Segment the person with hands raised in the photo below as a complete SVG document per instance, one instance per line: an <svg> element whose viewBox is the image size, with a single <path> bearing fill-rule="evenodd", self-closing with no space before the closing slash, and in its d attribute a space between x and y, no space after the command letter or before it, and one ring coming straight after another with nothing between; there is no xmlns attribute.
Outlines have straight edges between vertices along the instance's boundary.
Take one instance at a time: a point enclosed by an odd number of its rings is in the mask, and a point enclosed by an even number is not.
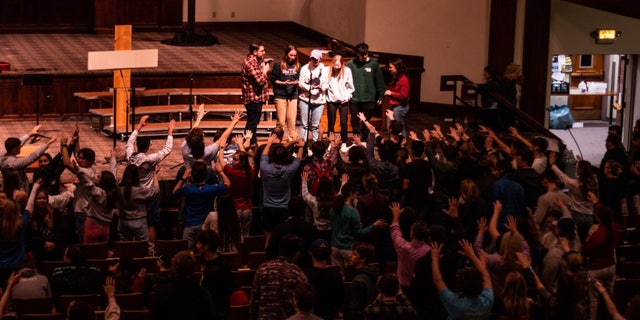
<svg viewBox="0 0 640 320"><path fill-rule="evenodd" d="M50 139L44 144L26 156L18 158L17 156L20 154L23 144L27 141L28 137L37 135L37 133L41 126L35 126L29 134L21 138L11 137L7 138L4 143L6 151L0 158L0 171L1 169L4 177L6 169L16 169L20 177L20 190L24 191L27 195L29 192L29 182L25 172L25 168L35 161L46 152L50 145L57 141L55 137Z"/></svg>
<svg viewBox="0 0 640 320"><path fill-rule="evenodd" d="M223 164L223 172L229 178L231 185L229 188L229 192L234 204L243 237L245 238L249 236L249 230L252 217L252 200L254 180L254 169L250 163L250 155L243 150L235 152L232 156L231 164L225 164L224 159L224 154L218 151L218 163ZM224 140L221 144L221 148L224 148ZM243 139L241 137L237 139Z"/></svg>
<svg viewBox="0 0 640 320"><path fill-rule="evenodd" d="M341 274L345 275L346 266L351 257L352 252L352 248L356 241L356 238L370 233L377 229L383 229L387 227L387 223L384 219L379 219L375 221L370 225L364 228L362 226L360 215L354 206L354 201L357 197L357 191L354 185L350 183L346 183L341 189L341 193L337 195L330 213L332 236L331 240L332 254L332 264L340 266Z"/></svg>
<svg viewBox="0 0 640 320"><path fill-rule="evenodd" d="M4 291L0 290L2 291L2 295L0 299L0 319L2 319L4 314L11 299L13 287L17 284L22 276L22 274L19 270L18 272L13 272L9 277Z"/></svg>
<svg viewBox="0 0 640 320"><path fill-rule="evenodd" d="M399 169L395 162L397 146L394 142L387 140L382 143L378 146L378 152L379 160L375 157L374 150L376 142L376 132L374 127L367 121L365 116L362 112L357 115L365 124L370 132L367 138L366 157L369 167L370 173L373 173L378 179L378 188L381 193L389 195L392 200L399 200L401 195L401 184L400 180Z"/></svg>
<svg viewBox="0 0 640 320"><path fill-rule="evenodd" d="M476 256L472 246L467 240L462 240L458 243L462 249L461 254L471 261L475 268L467 268L460 270L458 279L462 294L460 295L447 288L447 286L443 280L440 268L440 259L442 244L433 242L431 245L432 269L433 281L444 307L449 315L447 319L462 319L473 316L473 319L489 319L494 300L494 294L490 277L485 265L485 256L482 250L480 254L480 258Z"/></svg>
<svg viewBox="0 0 640 320"><path fill-rule="evenodd" d="M618 320L637 319L640 314L640 295L638 294L634 295L627 303L626 308L624 315L620 314L614 302L605 288L600 281L594 280L593 283L594 288L602 298L605 303L607 310L609 314L613 320Z"/></svg>
<svg viewBox="0 0 640 320"><path fill-rule="evenodd" d="M202 162L195 162L192 168L186 169L182 176L182 179L177 182L173 190L173 194L177 197L185 197L185 218L183 235L183 239L188 240L188 248L192 249L195 245L198 235L202 230L202 226L209 212L213 211L213 204L216 196L227 191L231 184L220 163L215 164L214 169L222 180L221 184L210 185L205 183L207 176L207 166ZM192 183L186 184L189 179Z"/></svg>
<svg viewBox="0 0 640 320"><path fill-rule="evenodd" d="M110 276L106 278L103 288L108 301L108 304L105 310L104 320L115 320L120 319L121 310L115 299L116 287L116 280Z"/></svg>
<svg viewBox="0 0 640 320"><path fill-rule="evenodd" d="M266 243L269 243L271 232L275 226L284 221L288 216L288 206L291 195L291 182L294 174L296 174L300 165L304 150L304 141L300 136L295 143L298 147L297 156L289 163L289 153L284 145L278 144L271 150L274 143L278 138L276 134L272 133L269 137L260 159L260 172L262 179L262 185L263 205L262 209L263 227Z"/></svg>
<svg viewBox="0 0 640 320"><path fill-rule="evenodd" d="M415 266L416 261L427 254L431 248L425 243L428 239L428 226L421 220L415 221L411 226L410 237L411 241L406 241L402 234L400 226L400 217L406 209L400 207L400 203L394 202L389 207L392 214L392 221L390 227L390 231L393 244L398 257L397 269L396 273L398 277L402 291L410 296L410 290L411 280L414 274Z"/></svg>
<svg viewBox="0 0 640 320"><path fill-rule="evenodd" d="M516 270L516 252L524 252L530 256L530 248L526 241L518 231L516 220L513 216L507 216L507 223L505 227L508 231L501 235L498 230L497 226L498 222L498 216L501 211L501 205L498 200L494 205L494 212L492 216L487 229L492 239L498 248L497 252L492 254L487 254L487 268L490 272L493 285L497 293L502 292L506 275ZM478 234L474 243L474 247L478 252L483 249L483 238L485 230L483 218L478 223Z"/></svg>

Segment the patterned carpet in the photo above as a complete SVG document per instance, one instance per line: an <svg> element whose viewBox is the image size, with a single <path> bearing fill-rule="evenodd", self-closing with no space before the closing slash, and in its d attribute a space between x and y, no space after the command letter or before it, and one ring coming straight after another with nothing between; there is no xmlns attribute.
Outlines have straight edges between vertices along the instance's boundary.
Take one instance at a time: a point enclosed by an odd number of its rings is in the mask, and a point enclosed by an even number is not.
<svg viewBox="0 0 640 320"><path fill-rule="evenodd" d="M173 33L161 32L133 32L132 49L158 49L159 53L158 68L137 69L136 73L146 74L179 72L198 73L221 73L238 72L242 62L247 53L248 44L254 41L262 41L267 51L267 57L279 59L282 51L288 44L292 43L299 47L312 47L325 45L296 32L272 32L268 30L244 31L226 31L213 34L218 37L221 44L207 47L185 47L164 45L159 41L173 37ZM102 74L106 71L87 71L87 52L92 51L106 51L113 50L113 35L107 34L0 34L0 60L11 64L12 71L3 74L20 74L31 71L48 71L56 75L93 74Z"/></svg>

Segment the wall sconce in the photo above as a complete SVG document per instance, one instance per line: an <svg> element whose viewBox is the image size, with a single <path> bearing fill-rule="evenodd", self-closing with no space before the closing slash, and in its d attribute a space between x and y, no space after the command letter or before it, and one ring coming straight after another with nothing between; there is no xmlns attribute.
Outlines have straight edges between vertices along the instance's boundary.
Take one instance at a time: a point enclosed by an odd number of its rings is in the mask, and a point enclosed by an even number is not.
<svg viewBox="0 0 640 320"><path fill-rule="evenodd" d="M622 32L614 29L597 29L591 32L591 37L595 39L596 44L610 44L614 42L617 38L621 36Z"/></svg>

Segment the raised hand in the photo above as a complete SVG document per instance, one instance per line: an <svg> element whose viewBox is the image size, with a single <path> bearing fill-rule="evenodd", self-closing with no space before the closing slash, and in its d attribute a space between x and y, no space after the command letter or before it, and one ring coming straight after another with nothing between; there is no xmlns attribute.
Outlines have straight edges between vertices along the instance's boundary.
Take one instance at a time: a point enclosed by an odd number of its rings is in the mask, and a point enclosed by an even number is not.
<svg viewBox="0 0 640 320"><path fill-rule="evenodd" d="M389 109L387 109L386 112L386 117L390 120L392 121L395 120L394 117L393 110Z"/></svg>
<svg viewBox="0 0 640 320"><path fill-rule="evenodd" d="M400 203L398 202L393 202L389 207L394 217L399 216L404 212L404 208L401 208Z"/></svg>
<svg viewBox="0 0 640 320"><path fill-rule="evenodd" d="M419 140L416 133L415 132L410 130L408 135L410 139L414 141L418 141Z"/></svg>
<svg viewBox="0 0 640 320"><path fill-rule="evenodd" d="M139 125L141 126L145 126L147 125L147 121L149 117L148 115L145 115L141 117L139 121Z"/></svg>
<svg viewBox="0 0 640 320"><path fill-rule="evenodd" d="M482 217L477 220L478 231L478 235L484 235L484 234L487 230L487 221L485 217Z"/></svg>
<svg viewBox="0 0 640 320"><path fill-rule="evenodd" d="M427 129L423 129L423 134L425 141L429 142L431 139L431 135L429 130Z"/></svg>
<svg viewBox="0 0 640 320"><path fill-rule="evenodd" d="M238 109L234 111L234 115L231 117L231 121L235 123L239 122L239 121L242 116L243 115L241 110Z"/></svg>
<svg viewBox="0 0 640 320"><path fill-rule="evenodd" d="M458 205L459 207L458 201L457 199L452 197L448 199L449 210L443 209L443 212L452 218L454 218L454 219L458 217Z"/></svg>
<svg viewBox="0 0 640 320"><path fill-rule="evenodd" d="M517 221L515 217L510 215L508 216L507 217L507 224L505 224L505 227L514 234L517 233L518 233L517 225Z"/></svg>
<svg viewBox="0 0 640 320"><path fill-rule="evenodd" d="M357 116L360 120L360 121L364 122L366 121L366 117L365 117L364 113L360 112L357 115Z"/></svg>
<svg viewBox="0 0 640 320"><path fill-rule="evenodd" d="M301 174L301 178L302 182L308 182L309 174L309 172L305 171L304 170Z"/></svg>
<svg viewBox="0 0 640 320"><path fill-rule="evenodd" d="M41 124L39 125L34 126L28 134L29 136L33 136L37 134L38 134L38 132L42 125Z"/></svg>
<svg viewBox="0 0 640 320"><path fill-rule="evenodd" d="M344 184L348 182L350 176L346 173L343 173L340 178L341 184Z"/></svg>
<svg viewBox="0 0 640 320"><path fill-rule="evenodd" d="M517 263L524 269L526 269L530 267L531 265L531 258L527 255L521 252L516 252Z"/></svg>

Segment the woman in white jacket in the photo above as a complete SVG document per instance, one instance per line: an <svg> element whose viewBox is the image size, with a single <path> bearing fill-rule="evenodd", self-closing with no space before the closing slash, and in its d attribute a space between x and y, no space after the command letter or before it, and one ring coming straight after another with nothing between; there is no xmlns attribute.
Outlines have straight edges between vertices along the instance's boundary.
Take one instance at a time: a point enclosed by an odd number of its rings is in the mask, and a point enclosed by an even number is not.
<svg viewBox="0 0 640 320"><path fill-rule="evenodd" d="M344 66L341 61L342 57L341 55L334 55L332 62L332 66L329 70L329 79L327 95L327 104L328 110L327 114L328 118L328 132L334 132L334 128L336 120L336 114L339 109L340 115L340 133L342 140L346 142L348 129L347 124L347 115L349 107L349 102L354 91L353 77L350 69Z"/></svg>

